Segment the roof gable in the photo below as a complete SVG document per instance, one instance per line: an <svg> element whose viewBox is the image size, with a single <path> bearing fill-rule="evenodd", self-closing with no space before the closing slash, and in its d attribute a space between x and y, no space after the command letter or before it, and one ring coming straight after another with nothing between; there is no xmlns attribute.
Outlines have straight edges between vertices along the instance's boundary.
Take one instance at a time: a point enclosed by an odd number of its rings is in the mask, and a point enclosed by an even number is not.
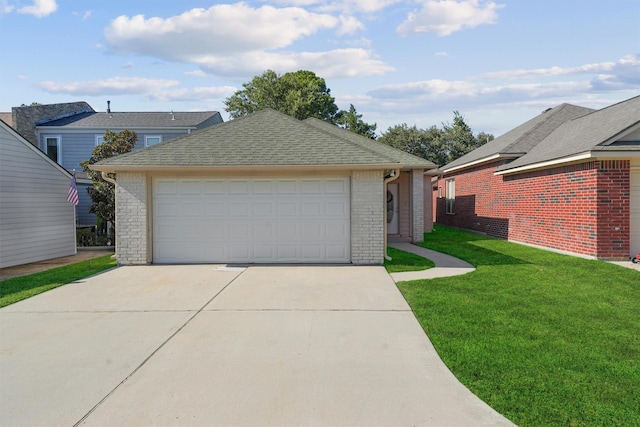
<svg viewBox="0 0 640 427"><path fill-rule="evenodd" d="M44 163L35 163L38 164L48 164L51 168L55 169L61 174L71 179L71 173L51 159L43 152L38 148L34 146L4 121L0 120L0 131L7 132L5 133L11 137L11 139L24 146L24 148L32 152L35 157L40 159ZM2 157L8 153L4 152L0 157ZM0 152L5 150L1 150L3 146L0 146Z"/></svg>
<svg viewBox="0 0 640 427"><path fill-rule="evenodd" d="M469 164L474 164L483 159L499 157L520 157L528 152L547 136L566 121L589 113L595 110L565 103L544 112L530 120L506 133L442 167L443 171L465 167Z"/></svg>
<svg viewBox="0 0 640 427"><path fill-rule="evenodd" d="M108 170L156 166L173 167L235 167L258 166L340 166L351 165L402 166L397 158L369 148L271 109L264 109L256 113L195 132L189 135L173 139L151 147L100 161L95 165L98 170Z"/></svg>

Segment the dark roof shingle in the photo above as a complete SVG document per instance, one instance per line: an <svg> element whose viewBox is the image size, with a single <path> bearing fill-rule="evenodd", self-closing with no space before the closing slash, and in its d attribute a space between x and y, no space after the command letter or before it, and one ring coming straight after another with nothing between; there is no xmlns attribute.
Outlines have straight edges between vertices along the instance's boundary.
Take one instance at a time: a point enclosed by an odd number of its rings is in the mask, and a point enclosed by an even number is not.
<svg viewBox="0 0 640 427"><path fill-rule="evenodd" d="M341 132L337 133L317 124L301 121L271 109L265 109L247 116L204 129L154 146L101 161L95 165L114 167L124 169L128 166L165 166L169 167L220 166L296 166L385 165L403 165L406 158L405 153L394 149L372 148L374 143L366 144L361 141L354 142L350 136ZM425 161L423 168L429 168L430 162ZM417 160L413 159L413 163L420 164Z"/></svg>

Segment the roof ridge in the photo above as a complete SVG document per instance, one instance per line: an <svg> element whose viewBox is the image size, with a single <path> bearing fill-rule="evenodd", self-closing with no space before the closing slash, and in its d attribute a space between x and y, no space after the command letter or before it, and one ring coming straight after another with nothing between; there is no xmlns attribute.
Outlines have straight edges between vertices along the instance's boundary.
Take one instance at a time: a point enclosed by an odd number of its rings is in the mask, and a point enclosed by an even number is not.
<svg viewBox="0 0 640 427"><path fill-rule="evenodd" d="M570 107L580 108L587 109L587 107L582 107L575 105L567 103L563 103L548 110L542 111L544 112L537 116L539 117L550 112L549 116L533 126L525 132L518 138L506 147L502 152L509 152L509 150L515 146L520 143L527 137L532 134L543 126L548 122L550 117L557 116L562 111ZM566 120L555 126L553 130L547 134L547 136L564 123L574 119L574 118ZM598 110L589 109L593 111L584 114L586 115Z"/></svg>

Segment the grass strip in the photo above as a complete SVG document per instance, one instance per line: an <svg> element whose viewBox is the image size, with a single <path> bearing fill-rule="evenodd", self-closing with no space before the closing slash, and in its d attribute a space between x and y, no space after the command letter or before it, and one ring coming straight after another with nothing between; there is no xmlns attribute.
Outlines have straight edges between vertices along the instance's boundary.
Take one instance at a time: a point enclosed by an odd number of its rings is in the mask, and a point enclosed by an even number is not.
<svg viewBox="0 0 640 427"><path fill-rule="evenodd" d="M389 273L409 271L420 271L435 267L435 265L432 261L415 254L403 251L390 247L387 248L387 253L392 259L391 261L387 260L384 261L384 266Z"/></svg>
<svg viewBox="0 0 640 427"><path fill-rule="evenodd" d="M640 274L636 271L600 261L577 258L438 226L435 232L425 235L424 247L458 257L476 266L476 272L461 276L399 283L399 287L443 360L462 383L492 407L520 426L640 426Z"/></svg>
<svg viewBox="0 0 640 427"><path fill-rule="evenodd" d="M105 256L50 269L45 271L29 275L11 278L0 282L0 307L6 306L63 285L92 275L114 267L116 266L116 260L112 259L111 254Z"/></svg>

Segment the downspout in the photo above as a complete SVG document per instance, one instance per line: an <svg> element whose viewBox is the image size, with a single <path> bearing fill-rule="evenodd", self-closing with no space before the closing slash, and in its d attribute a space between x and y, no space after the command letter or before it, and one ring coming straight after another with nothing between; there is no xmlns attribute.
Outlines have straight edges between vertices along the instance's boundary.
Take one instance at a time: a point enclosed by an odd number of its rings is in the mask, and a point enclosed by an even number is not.
<svg viewBox="0 0 640 427"><path fill-rule="evenodd" d="M387 209L385 204L383 211L384 211L383 227L384 241L384 256L385 260L391 261L392 258L387 254L387 245L388 241L387 228ZM391 171L390 175L384 179L383 183L384 199L386 201L387 184L392 181L398 179L400 174L400 168Z"/></svg>
<svg viewBox="0 0 640 427"><path fill-rule="evenodd" d="M116 179L111 178L107 176L107 172L106 171L102 171L101 174L102 178L106 181L115 185L117 184L115 180Z"/></svg>

